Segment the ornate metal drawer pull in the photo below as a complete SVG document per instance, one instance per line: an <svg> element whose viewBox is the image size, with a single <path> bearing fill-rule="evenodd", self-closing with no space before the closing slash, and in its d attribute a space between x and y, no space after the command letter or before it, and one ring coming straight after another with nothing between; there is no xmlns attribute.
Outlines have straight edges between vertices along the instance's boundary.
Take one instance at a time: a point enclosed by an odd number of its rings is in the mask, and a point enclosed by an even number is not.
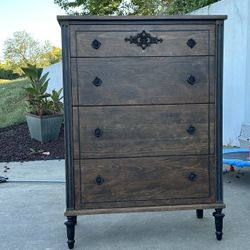
<svg viewBox="0 0 250 250"><path fill-rule="evenodd" d="M193 75L189 75L187 79L187 81L190 85L194 85L196 81L196 79Z"/></svg>
<svg viewBox="0 0 250 250"><path fill-rule="evenodd" d="M104 134L103 133L102 129L98 128L96 128L94 132L94 135L99 138L100 137Z"/></svg>
<svg viewBox="0 0 250 250"><path fill-rule="evenodd" d="M196 42L193 38L192 38L188 40L186 44L192 49L194 46L195 48Z"/></svg>
<svg viewBox="0 0 250 250"><path fill-rule="evenodd" d="M101 45L101 41L100 43L99 41L95 39L95 40L92 41L92 47L95 49L99 49Z"/></svg>
<svg viewBox="0 0 250 250"><path fill-rule="evenodd" d="M190 125L187 129L186 131L191 135L194 134L194 133L196 130L194 126L192 125Z"/></svg>
<svg viewBox="0 0 250 250"><path fill-rule="evenodd" d="M101 86L102 82L102 80L98 77L97 77L92 81L93 85L95 85L97 87Z"/></svg>
<svg viewBox="0 0 250 250"><path fill-rule="evenodd" d="M144 50L148 47L149 47L153 44L163 43L163 39L162 38L154 37L149 33L148 33L144 30L141 32L134 36L131 36L128 38L123 39L127 42L130 42L130 44L134 44L133 43L140 47Z"/></svg>
<svg viewBox="0 0 250 250"><path fill-rule="evenodd" d="M99 175L97 177L96 175L95 182L97 185L102 185L104 183L104 179Z"/></svg>
<svg viewBox="0 0 250 250"><path fill-rule="evenodd" d="M189 180L193 182L194 181L197 179L197 175L193 172L191 172L188 177Z"/></svg>

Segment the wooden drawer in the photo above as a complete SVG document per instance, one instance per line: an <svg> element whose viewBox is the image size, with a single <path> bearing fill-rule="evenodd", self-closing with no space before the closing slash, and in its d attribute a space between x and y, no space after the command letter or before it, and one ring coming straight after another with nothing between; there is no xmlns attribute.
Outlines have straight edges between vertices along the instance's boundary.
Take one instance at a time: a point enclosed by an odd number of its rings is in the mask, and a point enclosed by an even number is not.
<svg viewBox="0 0 250 250"><path fill-rule="evenodd" d="M195 105L164 105L142 106L121 106L99 107L89 107L73 108L74 124L74 158L96 158L119 157L153 156L164 155L210 154L214 152L214 105L197 104ZM196 131L191 131L193 126ZM188 133L187 129L191 130Z"/></svg>
<svg viewBox="0 0 250 250"><path fill-rule="evenodd" d="M210 195L211 187L214 183L214 166L213 161L210 166L210 157L206 155L199 156L173 157L154 157L118 159L94 160L87 160L75 161L76 166L77 196L78 203L86 207L99 207L96 205L87 203L100 203L115 202L121 206L123 202L127 202L131 205L138 204L148 201L152 205L159 202L167 204L178 204L178 199L181 199L182 204L193 202L196 202L197 198L206 200L211 199ZM110 204L111 207L115 205Z"/></svg>
<svg viewBox="0 0 250 250"><path fill-rule="evenodd" d="M131 104L160 104L203 103L214 102L214 57L138 57L140 58L131 57L129 58L78 58L71 59L73 98L73 106L84 105L108 105Z"/></svg>
<svg viewBox="0 0 250 250"><path fill-rule="evenodd" d="M214 55L214 26L212 25L195 26L189 25L173 25L169 26L163 25L131 25L122 27L118 27L114 25L101 25L97 27L96 26L80 25L71 25L71 57L109 57L132 56L178 56L201 55ZM161 39L156 44L152 44L144 49L137 44L126 40L138 36L140 36L135 40L140 41L146 37L144 36L150 36L157 39ZM146 38L150 42L150 37ZM189 41L193 40L193 44ZM144 30L147 33L143 33Z"/></svg>

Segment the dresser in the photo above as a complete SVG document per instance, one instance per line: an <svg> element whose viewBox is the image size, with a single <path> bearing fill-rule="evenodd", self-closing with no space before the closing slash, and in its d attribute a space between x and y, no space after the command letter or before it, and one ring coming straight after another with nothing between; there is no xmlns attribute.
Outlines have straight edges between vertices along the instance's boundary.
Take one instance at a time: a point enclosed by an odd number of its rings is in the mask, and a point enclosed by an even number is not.
<svg viewBox="0 0 250 250"><path fill-rule="evenodd" d="M222 91L223 23L227 16L186 16L130 17L62 16L57 16L62 32L63 66L66 157L66 224L69 249L74 247L75 226L78 215L131 212L164 211L194 209L198 218L203 218L203 209L214 209L216 239L222 240L222 224L224 215L221 211L224 207L222 185Z"/></svg>

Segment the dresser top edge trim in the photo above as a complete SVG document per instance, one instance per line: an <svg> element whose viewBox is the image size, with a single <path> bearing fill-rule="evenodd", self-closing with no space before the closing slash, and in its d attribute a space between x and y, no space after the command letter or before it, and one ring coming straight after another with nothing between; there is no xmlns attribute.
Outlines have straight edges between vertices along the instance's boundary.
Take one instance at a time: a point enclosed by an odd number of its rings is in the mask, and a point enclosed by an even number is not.
<svg viewBox="0 0 250 250"><path fill-rule="evenodd" d="M176 20L205 20L223 20L227 19L227 15L183 15L163 16L91 16L83 15L79 16L67 15L58 15L57 18L58 22L65 21L108 21L130 21L134 20L136 21L140 21L145 20L152 21L157 20L155 21L163 20L161 21Z"/></svg>

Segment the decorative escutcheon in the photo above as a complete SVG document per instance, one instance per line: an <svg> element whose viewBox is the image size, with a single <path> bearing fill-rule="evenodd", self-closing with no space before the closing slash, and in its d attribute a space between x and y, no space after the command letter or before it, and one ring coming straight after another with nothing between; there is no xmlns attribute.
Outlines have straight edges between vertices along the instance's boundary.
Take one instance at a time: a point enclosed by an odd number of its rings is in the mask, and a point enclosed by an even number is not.
<svg viewBox="0 0 250 250"><path fill-rule="evenodd" d="M103 133L102 129L98 128L96 128L94 132L94 135L97 137L101 137Z"/></svg>
<svg viewBox="0 0 250 250"><path fill-rule="evenodd" d="M188 175L188 179L191 181L195 181L197 179L197 175L193 172L192 172Z"/></svg>
<svg viewBox="0 0 250 250"><path fill-rule="evenodd" d="M97 87L101 86L102 82L102 80L98 77L97 77L92 81L93 85L95 85Z"/></svg>
<svg viewBox="0 0 250 250"><path fill-rule="evenodd" d="M192 49L194 46L195 48L196 42L195 40L191 38L191 39L188 40L186 44Z"/></svg>
<svg viewBox="0 0 250 250"><path fill-rule="evenodd" d="M99 49L101 45L101 41L100 43L99 41L95 39L95 40L92 41L92 47L95 49Z"/></svg>
<svg viewBox="0 0 250 250"><path fill-rule="evenodd" d="M139 47L140 47L144 50L148 47L149 47L153 44L163 43L163 39L162 38L154 37L149 33L148 33L144 30L141 32L134 36L131 36L128 38L123 39L127 42L130 42L130 44L135 44Z"/></svg>
<svg viewBox="0 0 250 250"><path fill-rule="evenodd" d="M97 177L96 175L95 182L97 185L102 185L104 183L104 179L99 175Z"/></svg>
<svg viewBox="0 0 250 250"><path fill-rule="evenodd" d="M193 75L189 75L187 79L187 81L190 85L194 85L196 81L195 77Z"/></svg>
<svg viewBox="0 0 250 250"><path fill-rule="evenodd" d="M195 130L196 130L194 126L192 125L190 125L187 129L186 131L191 135L194 134Z"/></svg>

